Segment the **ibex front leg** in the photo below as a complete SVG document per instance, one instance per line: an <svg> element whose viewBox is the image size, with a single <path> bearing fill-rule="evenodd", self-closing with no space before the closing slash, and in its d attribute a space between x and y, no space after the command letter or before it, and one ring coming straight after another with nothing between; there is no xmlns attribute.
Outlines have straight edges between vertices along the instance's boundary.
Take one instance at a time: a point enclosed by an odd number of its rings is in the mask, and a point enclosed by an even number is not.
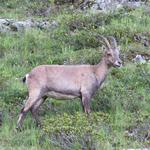
<svg viewBox="0 0 150 150"><path fill-rule="evenodd" d="M90 102L91 96L87 93L82 93L82 100L81 98L82 106L83 108L85 113L89 114L91 112L90 107Z"/></svg>

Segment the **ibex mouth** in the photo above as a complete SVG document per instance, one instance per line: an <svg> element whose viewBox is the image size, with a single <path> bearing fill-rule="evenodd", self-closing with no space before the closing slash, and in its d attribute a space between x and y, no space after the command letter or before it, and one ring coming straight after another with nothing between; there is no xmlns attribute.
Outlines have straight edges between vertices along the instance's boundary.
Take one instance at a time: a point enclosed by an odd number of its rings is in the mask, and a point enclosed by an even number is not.
<svg viewBox="0 0 150 150"><path fill-rule="evenodd" d="M114 67L122 67L122 63L120 61L116 61L114 64Z"/></svg>
<svg viewBox="0 0 150 150"><path fill-rule="evenodd" d="M122 65L115 65L116 68L118 68L122 67Z"/></svg>

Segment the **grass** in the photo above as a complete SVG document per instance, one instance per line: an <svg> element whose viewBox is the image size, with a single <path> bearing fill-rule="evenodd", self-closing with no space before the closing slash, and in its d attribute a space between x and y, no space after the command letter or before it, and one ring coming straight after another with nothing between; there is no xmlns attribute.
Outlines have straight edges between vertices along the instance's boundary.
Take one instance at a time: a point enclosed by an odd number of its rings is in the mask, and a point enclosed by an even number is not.
<svg viewBox="0 0 150 150"><path fill-rule="evenodd" d="M15 128L16 122L16 117L12 116L9 115L5 113L8 116L4 116L4 123L2 127L0 129L1 134L0 135L0 146L2 150L5 149L37 149L38 143L38 139L39 133L38 129L33 126L34 127L29 126L28 123L31 122L31 119L27 119L26 124L26 129L23 131L19 133L16 133ZM26 137L28 138L25 138Z"/></svg>
<svg viewBox="0 0 150 150"><path fill-rule="evenodd" d="M149 14L142 8L129 11L125 9L107 15L102 13L96 14L89 12L78 13L74 9L74 13L68 8L58 10L53 10L54 12L46 17L30 12L29 8L33 8L36 12L43 7L43 3L38 1L37 2L12 0L13 1L2 1L0 8L0 18L10 18L24 20L29 18L28 13L32 13L32 18L36 20L41 20L45 19L58 21L59 26L52 30L28 29L21 33L14 32L8 33L0 33L0 112L2 112L2 126L0 126L0 149L4 150L21 149L31 149L35 150L42 149L72 149L76 150L84 148L89 149L95 148L97 150L101 149L106 150L116 149L150 147L150 139L144 140L141 139L149 133L149 128L144 130L150 120L149 116L150 112L150 101L149 99L150 81L149 77L150 73L150 64L136 64L131 61L137 54L141 54L150 58L149 44L146 48L141 41L138 42L134 40L135 34L140 34L149 38L149 29L150 23ZM15 127L18 115L25 101L27 94L27 88L20 82L22 77L34 67L41 64L94 64L98 63L102 56L101 44L96 38L95 33L115 36L121 48L121 57L124 62L124 66L119 69L112 69L102 89L97 92L92 101L91 105L92 109L91 120L93 120L92 125L88 118L83 114L80 104L80 100L70 101L58 101L49 98L43 105L39 111L43 126L42 128L37 128L31 118L30 112L24 122L24 127L22 132L16 132ZM134 131L134 128L138 132L132 137L128 136L127 131ZM79 130L82 136L75 131ZM89 135L85 134L88 129ZM71 120L75 123L70 124ZM54 1L47 2L49 4ZM93 126L92 131L90 126Z"/></svg>

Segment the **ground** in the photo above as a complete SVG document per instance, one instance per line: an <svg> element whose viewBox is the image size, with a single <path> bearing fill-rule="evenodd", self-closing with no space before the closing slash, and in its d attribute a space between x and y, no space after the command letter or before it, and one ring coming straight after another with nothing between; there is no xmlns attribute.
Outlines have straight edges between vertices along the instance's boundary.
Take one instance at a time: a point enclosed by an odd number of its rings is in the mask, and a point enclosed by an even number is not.
<svg viewBox="0 0 150 150"><path fill-rule="evenodd" d="M150 35L150 22L149 11L142 8L132 9L125 9L117 10L112 13L105 14L101 12L93 13L87 10L83 11L79 11L76 7L74 9L70 4L57 6L51 1L23 1L13 0L11 1L2 1L0 8L0 18L10 19L23 21L30 19L42 22L46 21L51 22L55 21L59 24L54 28L30 28L20 32L16 31L12 31L0 33L0 121L0 149L9 150L16 149L20 150L27 149L31 149L35 150L42 149L76 149L101 149L108 150L134 148L149 148L150 146L150 92L150 65L148 61L150 58L150 47L149 43ZM78 99L71 101L60 101L49 98L41 107L39 113L42 123L41 128L35 126L30 113L27 115L21 132L16 132L15 128L18 115L27 97L27 89L25 85L21 83L21 78L34 67L41 64L97 64L102 57L101 43L97 39L95 34L100 34L106 36L110 35L115 37L120 47L121 58L123 61L123 67L118 69L113 67L102 89L98 91L92 100L91 105L92 112L89 117L83 113ZM145 57L145 62L134 62L135 55L141 55ZM52 8L49 14L42 13L50 7Z"/></svg>

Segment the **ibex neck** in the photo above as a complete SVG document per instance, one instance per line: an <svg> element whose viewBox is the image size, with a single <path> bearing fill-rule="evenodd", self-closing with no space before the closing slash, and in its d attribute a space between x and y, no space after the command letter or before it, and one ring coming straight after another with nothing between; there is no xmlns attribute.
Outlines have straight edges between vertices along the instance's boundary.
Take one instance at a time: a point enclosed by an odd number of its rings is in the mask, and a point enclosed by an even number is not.
<svg viewBox="0 0 150 150"><path fill-rule="evenodd" d="M109 67L104 57L98 65L97 63L95 70L96 68L95 72L97 79L99 83L99 85L101 85L107 76L109 68Z"/></svg>

